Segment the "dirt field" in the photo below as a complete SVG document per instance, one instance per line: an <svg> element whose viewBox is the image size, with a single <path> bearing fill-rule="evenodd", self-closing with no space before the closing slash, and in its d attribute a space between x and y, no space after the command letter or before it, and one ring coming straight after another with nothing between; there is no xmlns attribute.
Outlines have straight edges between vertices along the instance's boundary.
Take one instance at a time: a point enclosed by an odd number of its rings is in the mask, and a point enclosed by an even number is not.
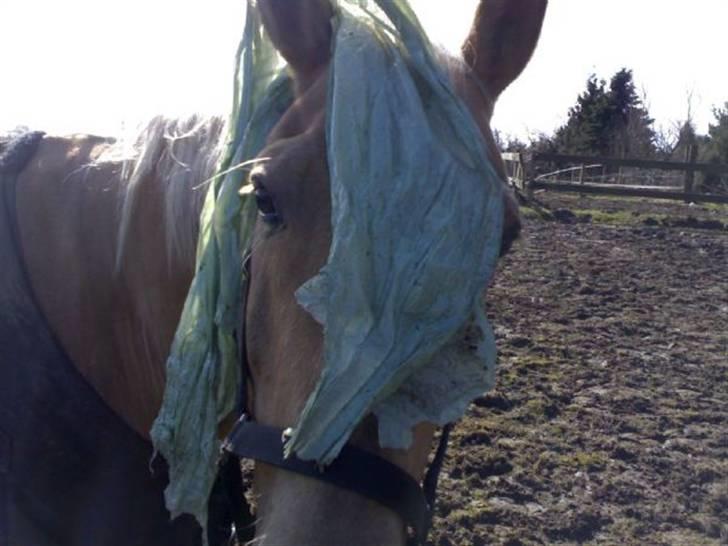
<svg viewBox="0 0 728 546"><path fill-rule="evenodd" d="M441 482L439 506L431 541L436 546L498 544L666 544L675 545L728 544L728 229L728 207L700 207L669 203L541 195L559 221L547 221L529 210L523 239L505 260L489 299L489 309L499 342L500 365L497 389L476 401L465 420L457 426Z"/></svg>

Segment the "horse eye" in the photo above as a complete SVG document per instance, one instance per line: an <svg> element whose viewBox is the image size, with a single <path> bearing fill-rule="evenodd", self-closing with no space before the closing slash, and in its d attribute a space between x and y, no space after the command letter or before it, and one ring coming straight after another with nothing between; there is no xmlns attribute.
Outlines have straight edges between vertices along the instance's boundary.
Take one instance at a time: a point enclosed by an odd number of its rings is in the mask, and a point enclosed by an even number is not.
<svg viewBox="0 0 728 546"><path fill-rule="evenodd" d="M264 187L260 186L254 189L254 195L259 214L262 220L266 223L272 225L277 225L281 223L281 219L275 207L275 204L272 196Z"/></svg>

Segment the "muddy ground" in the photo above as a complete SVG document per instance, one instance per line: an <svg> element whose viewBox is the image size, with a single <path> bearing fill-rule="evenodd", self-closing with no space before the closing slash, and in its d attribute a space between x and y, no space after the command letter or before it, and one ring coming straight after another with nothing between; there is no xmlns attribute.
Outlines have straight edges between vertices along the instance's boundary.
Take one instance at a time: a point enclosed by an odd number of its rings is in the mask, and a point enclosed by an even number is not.
<svg viewBox="0 0 728 546"><path fill-rule="evenodd" d="M728 544L728 229L728 207L687 205L640 200L582 198L541 194L540 199L558 220L546 220L536 211L527 211L523 239L503 263L489 298L489 309L498 339L500 355L497 389L478 399L456 429L443 477L431 545L628 544L711 545Z"/></svg>

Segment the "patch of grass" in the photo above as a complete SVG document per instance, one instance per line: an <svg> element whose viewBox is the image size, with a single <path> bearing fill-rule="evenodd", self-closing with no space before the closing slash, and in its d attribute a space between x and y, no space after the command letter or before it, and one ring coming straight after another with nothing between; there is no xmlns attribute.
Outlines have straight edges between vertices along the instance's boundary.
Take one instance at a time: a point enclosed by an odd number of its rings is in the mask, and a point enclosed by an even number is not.
<svg viewBox="0 0 728 546"><path fill-rule="evenodd" d="M572 208L570 209L576 216L579 221L591 221L592 223L614 225L621 225L625 226L641 224L647 217L652 218L659 222L669 215L653 213L647 215L637 212L627 211L608 211L596 209L586 209ZM524 206L520 208L521 216L528 219L545 220L553 220L551 214L547 212Z"/></svg>
<svg viewBox="0 0 728 546"><path fill-rule="evenodd" d="M630 211L606 211L594 209L580 209L572 211L580 218L590 217L592 223L615 225L634 225L641 224L645 217L638 213L634 213ZM659 221L667 216L663 214L650 214L649 217Z"/></svg>
<svg viewBox="0 0 728 546"><path fill-rule="evenodd" d="M458 509L450 513L450 515L447 517L461 525L472 525L475 518L477 518L477 510Z"/></svg>
<svg viewBox="0 0 728 546"><path fill-rule="evenodd" d="M454 510L448 517L462 525L472 525L476 523L482 518L483 514L488 512L490 508L489 506L486 492L480 488L473 488L469 493L471 497L469 502Z"/></svg>
<svg viewBox="0 0 728 546"><path fill-rule="evenodd" d="M668 204L682 205L684 201L678 200L669 200L646 197L607 195L592 195L588 194L580 195L577 193L559 193L558 196L561 201L580 201L589 200L615 203L619 204L623 203L627 205L634 204L639 204L661 206ZM728 212L728 205L725 204L699 203L698 206L715 210Z"/></svg>
<svg viewBox="0 0 728 546"><path fill-rule="evenodd" d="M528 355L522 362L522 364L533 367L545 367L553 365L555 363L553 359L549 357L545 356L537 355Z"/></svg>
<svg viewBox="0 0 728 546"><path fill-rule="evenodd" d="M564 381L564 377L565 375L563 370L558 368L549 369L549 371L541 376L544 381L555 384L560 383Z"/></svg>
<svg viewBox="0 0 728 546"><path fill-rule="evenodd" d="M522 217L532 219L537 219L541 218L541 214L536 210L530 207L522 206L518 209Z"/></svg>
<svg viewBox="0 0 728 546"><path fill-rule="evenodd" d="M649 524L632 517L627 517L620 515L618 515L611 526L611 532L614 536L627 537L639 537L650 533L650 528Z"/></svg>
<svg viewBox="0 0 728 546"><path fill-rule="evenodd" d="M551 451L545 450L540 453L537 458L532 467L532 473L535 475L543 473L545 471L550 471L559 466L558 456Z"/></svg>
<svg viewBox="0 0 728 546"><path fill-rule="evenodd" d="M562 455L558 458L563 465L572 466L593 470L599 469L605 466L609 458L606 453L597 451L592 452L584 451L577 451L570 454Z"/></svg>
<svg viewBox="0 0 728 546"><path fill-rule="evenodd" d="M517 414L520 421L532 423L543 422L554 418L558 416L560 412L556 404L549 400L542 397L527 400L519 409Z"/></svg>
<svg viewBox="0 0 728 546"><path fill-rule="evenodd" d="M543 416L546 406L546 402L541 398L536 398L527 401L523 406L524 413L529 414L536 416Z"/></svg>
<svg viewBox="0 0 728 546"><path fill-rule="evenodd" d="M717 212L721 214L728 215L728 204L716 203L700 203L699 207L709 210Z"/></svg>
<svg viewBox="0 0 728 546"><path fill-rule="evenodd" d="M526 206L519 206L519 212L522 217L527 219L538 220L553 220L553 216L545 209L538 209Z"/></svg>

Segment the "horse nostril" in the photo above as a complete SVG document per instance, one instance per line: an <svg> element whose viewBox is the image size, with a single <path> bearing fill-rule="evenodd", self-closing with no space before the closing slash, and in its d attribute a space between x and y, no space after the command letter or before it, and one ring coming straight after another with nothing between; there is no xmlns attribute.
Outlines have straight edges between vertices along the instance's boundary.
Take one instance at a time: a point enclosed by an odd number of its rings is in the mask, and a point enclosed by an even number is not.
<svg viewBox="0 0 728 546"><path fill-rule="evenodd" d="M519 217L515 216L512 221L508 222L504 226L502 237L500 255L501 257L508 253L510 250L514 241L519 237L522 226Z"/></svg>
<svg viewBox="0 0 728 546"><path fill-rule="evenodd" d="M506 194L505 198L504 219L500 256L504 256L510 249L513 243L519 236L522 226L518 209L518 205L514 197L510 194Z"/></svg>

